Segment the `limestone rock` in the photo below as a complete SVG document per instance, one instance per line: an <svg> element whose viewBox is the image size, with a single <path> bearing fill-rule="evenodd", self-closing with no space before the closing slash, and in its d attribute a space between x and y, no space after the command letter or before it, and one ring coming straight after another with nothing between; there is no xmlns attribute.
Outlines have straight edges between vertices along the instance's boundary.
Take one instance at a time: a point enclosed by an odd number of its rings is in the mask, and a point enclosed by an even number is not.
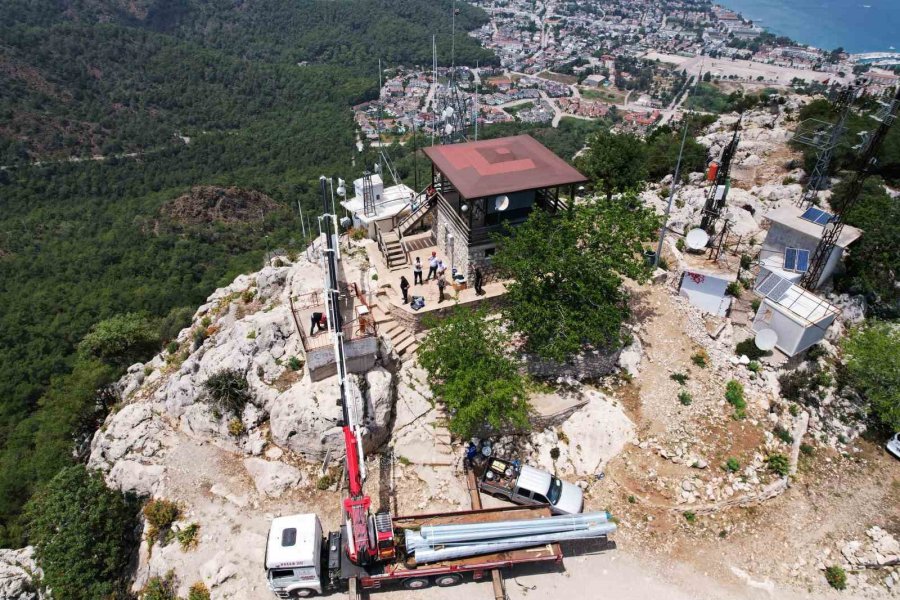
<svg viewBox="0 0 900 600"><path fill-rule="evenodd" d="M303 473L297 468L279 461L271 461L253 457L244 459L243 463L254 482L256 488L260 494L276 498L289 489L298 485L303 479Z"/></svg>
<svg viewBox="0 0 900 600"><path fill-rule="evenodd" d="M37 600L43 597L39 592L36 582L41 578L41 572L34 560L32 546L19 549L0 549L0 598L7 600Z"/></svg>

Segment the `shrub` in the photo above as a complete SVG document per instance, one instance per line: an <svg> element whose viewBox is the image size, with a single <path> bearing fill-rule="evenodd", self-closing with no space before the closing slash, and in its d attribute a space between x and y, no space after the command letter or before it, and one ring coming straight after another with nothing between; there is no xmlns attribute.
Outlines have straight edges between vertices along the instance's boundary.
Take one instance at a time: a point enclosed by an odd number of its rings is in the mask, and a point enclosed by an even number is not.
<svg viewBox="0 0 900 600"><path fill-rule="evenodd" d="M687 406L692 404L692 397L690 393L685 390L679 391L678 399L682 405Z"/></svg>
<svg viewBox="0 0 900 600"><path fill-rule="evenodd" d="M788 475L790 467L788 458L781 454L777 453L768 456L766 459L769 469L780 476L784 477Z"/></svg>
<svg viewBox="0 0 900 600"><path fill-rule="evenodd" d="M202 384L218 408L223 412L237 416L241 415L245 406L252 398L248 383L245 376L239 371L234 369L227 369L213 375Z"/></svg>
<svg viewBox="0 0 900 600"><path fill-rule="evenodd" d="M805 455L809 456L813 456L815 454L815 450L813 446L809 444L805 443L801 443L800 448L800 452Z"/></svg>
<svg viewBox="0 0 900 600"><path fill-rule="evenodd" d="M176 533L176 537L183 551L187 551L196 548L199 543L199 536L200 525L197 523L192 523L187 526Z"/></svg>
<svg viewBox="0 0 900 600"><path fill-rule="evenodd" d="M241 295L241 300L246 304L252 303L256 295L256 290L252 289L247 289Z"/></svg>
<svg viewBox="0 0 900 600"><path fill-rule="evenodd" d="M761 300L757 298L754 298L751 302L751 307L754 312L758 312L759 308L761 304Z"/></svg>
<svg viewBox="0 0 900 600"><path fill-rule="evenodd" d="M763 351L756 346L754 338L749 338L736 344L736 356L746 355L751 361L756 360L762 357L771 355L772 351Z"/></svg>
<svg viewBox="0 0 900 600"><path fill-rule="evenodd" d="M700 349L690 357L693 364L701 368L708 366L709 360L709 356L705 349Z"/></svg>
<svg viewBox="0 0 900 600"><path fill-rule="evenodd" d="M42 583L53 590L53 597L69 600L92 600L111 597L126 597L128 566L132 550L137 541L134 537L138 505L133 497L108 489L99 474L89 472L81 465L63 468L27 503L24 514L28 527L30 544L34 545L36 558L44 573Z"/></svg>
<svg viewBox="0 0 900 600"><path fill-rule="evenodd" d="M177 520L181 513L180 509L177 503L163 499L152 499L144 506L143 513L148 525L147 533L147 537L151 544L156 540L160 540L167 543L172 524Z"/></svg>
<svg viewBox="0 0 900 600"><path fill-rule="evenodd" d="M272 263L272 266L276 268L280 268L285 266L285 264L280 258L276 258Z"/></svg>
<svg viewBox="0 0 900 600"><path fill-rule="evenodd" d="M291 356L288 360L288 367L293 371L297 371L301 369L304 363L296 356Z"/></svg>
<svg viewBox="0 0 900 600"><path fill-rule="evenodd" d="M208 315L204 315L206 316L203 316L200 322L200 326L205 329L208 329L212 323L212 318Z"/></svg>
<svg viewBox="0 0 900 600"><path fill-rule="evenodd" d="M865 399L869 413L875 422L884 429L892 432L900 430L900 328L896 324L880 322L861 329L855 329L844 341L842 345L846 358L846 383L852 387Z"/></svg>
<svg viewBox="0 0 900 600"><path fill-rule="evenodd" d="M168 354L173 355L177 353L179 349L180 346L179 346L178 342L173 340L167 344L166 349L168 353Z"/></svg>
<svg viewBox="0 0 900 600"><path fill-rule="evenodd" d="M729 457L726 461L725 465L725 469L729 472L737 472L740 468L740 464L738 460L733 457Z"/></svg>
<svg viewBox="0 0 900 600"><path fill-rule="evenodd" d="M190 587L187 600L210 600L210 593L206 585L202 582L197 582Z"/></svg>
<svg viewBox="0 0 900 600"><path fill-rule="evenodd" d="M827 355L826 351L821 343L817 343L810 347L806 351L806 359L812 361L816 361L821 358Z"/></svg>
<svg viewBox="0 0 900 600"><path fill-rule="evenodd" d="M629 495L627 498L628 503L633 504L637 503L636 502L636 499L634 495Z"/></svg>
<svg viewBox="0 0 900 600"><path fill-rule="evenodd" d="M740 267L743 271L749 269L752 263L752 258L746 254L742 254L740 258Z"/></svg>
<svg viewBox="0 0 900 600"><path fill-rule="evenodd" d="M688 374L678 372L670 374L670 379L682 385L684 385L689 378Z"/></svg>
<svg viewBox="0 0 900 600"><path fill-rule="evenodd" d="M774 435L785 444L792 444L794 440L791 433L786 429L780 426L776 426L774 430Z"/></svg>
<svg viewBox="0 0 900 600"><path fill-rule="evenodd" d="M761 366L759 362L755 361L751 361L747 366L748 370L749 370L753 373L757 373L761 370Z"/></svg>
<svg viewBox="0 0 900 600"><path fill-rule="evenodd" d="M738 298L740 297L743 291L743 287L739 281L735 281L728 284L726 288L726 293L735 297Z"/></svg>
<svg viewBox="0 0 900 600"><path fill-rule="evenodd" d="M246 432L246 428L242 420L238 417L234 417L229 421L228 426L228 430L230 435L234 437L239 437Z"/></svg>
<svg viewBox="0 0 900 600"><path fill-rule="evenodd" d="M813 406L818 406L823 392L832 385L833 381L829 373L815 364L812 368L805 370L798 370L782 374L779 378L782 397L792 401L801 402Z"/></svg>
<svg viewBox="0 0 900 600"><path fill-rule="evenodd" d="M169 570L164 577L151 577L141 592L140 596L142 600L179 600L177 593L177 580L173 571Z"/></svg>
<svg viewBox="0 0 900 600"><path fill-rule="evenodd" d="M355 241L360 241L364 239L367 235L366 229L362 228L351 228L348 232L351 239Z"/></svg>
<svg viewBox="0 0 900 600"><path fill-rule="evenodd" d="M316 483L316 488L321 491L329 489L334 483L334 479L329 472L319 477Z"/></svg>
<svg viewBox="0 0 900 600"><path fill-rule="evenodd" d="M153 354L160 346L161 341L157 326L146 317L135 313L128 313L111 317L96 324L82 340L78 347L80 353L89 358L94 358L113 366L127 366Z"/></svg>
<svg viewBox="0 0 900 600"><path fill-rule="evenodd" d="M686 246L685 242L683 238L678 238L676 241L676 249L681 252L683 252Z"/></svg>
<svg viewBox="0 0 900 600"><path fill-rule="evenodd" d="M688 523L695 523L697 518L695 513L691 511L684 511L683 515L685 519Z"/></svg>
<svg viewBox="0 0 900 600"><path fill-rule="evenodd" d="M841 567L836 565L826 567L825 572L825 578L829 585L835 589L840 590L845 590L847 583L846 571Z"/></svg>
<svg viewBox="0 0 900 600"><path fill-rule="evenodd" d="M800 407L796 404L792 403L789 407L789 412L791 416L795 417L799 416L800 412Z"/></svg>
<svg viewBox="0 0 900 600"><path fill-rule="evenodd" d="M192 349L197 350L204 342L208 336L207 332L205 328L198 328L194 330L192 338L193 340L193 344Z"/></svg>
<svg viewBox="0 0 900 600"><path fill-rule="evenodd" d="M190 326L195 311L194 307L185 307L173 307L160 321L158 327L160 337L162 341L171 340L177 337L181 330Z"/></svg>
<svg viewBox="0 0 900 600"><path fill-rule="evenodd" d="M744 398L744 387L736 380L730 380L726 386L725 400L735 408L735 417L739 419L745 417L746 402Z"/></svg>
<svg viewBox="0 0 900 600"><path fill-rule="evenodd" d="M552 460L558 460L558 459L560 455L560 451L558 447L554 447L550 449L550 453L549 453Z"/></svg>
<svg viewBox="0 0 900 600"><path fill-rule="evenodd" d="M246 338L250 340L255 340L257 336L257 331L254 329L247 333Z"/></svg>

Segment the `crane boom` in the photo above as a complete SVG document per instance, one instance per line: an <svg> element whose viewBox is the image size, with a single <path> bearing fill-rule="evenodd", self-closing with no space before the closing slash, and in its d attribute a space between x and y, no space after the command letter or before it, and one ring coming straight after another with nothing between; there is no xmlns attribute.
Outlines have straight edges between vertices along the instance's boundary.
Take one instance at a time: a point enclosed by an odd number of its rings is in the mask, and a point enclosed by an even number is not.
<svg viewBox="0 0 900 600"><path fill-rule="evenodd" d="M356 388L348 385L343 336L343 319L340 311L336 256L337 237L336 216L330 213L326 184L326 178L322 175L320 182L324 213L320 221L326 241L326 247L323 255L326 266L325 290L329 325L333 335L335 357L340 390L340 398L342 410L342 431L344 440L349 493L343 504L345 512L347 531L347 554L352 562L366 564L376 552L375 545L369 534L368 515L371 499L364 493L365 467L359 416L356 409L359 405Z"/></svg>

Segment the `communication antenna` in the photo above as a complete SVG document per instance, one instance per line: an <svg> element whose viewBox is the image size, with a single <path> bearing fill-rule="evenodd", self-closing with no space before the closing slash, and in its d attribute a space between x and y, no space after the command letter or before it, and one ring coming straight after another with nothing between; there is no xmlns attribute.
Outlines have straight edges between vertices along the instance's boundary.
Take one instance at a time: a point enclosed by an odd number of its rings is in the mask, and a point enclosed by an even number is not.
<svg viewBox="0 0 900 600"><path fill-rule="evenodd" d="M767 351L774 349L778 340L778 335L776 331L772 329L767 328L759 331L755 337L754 343L760 350Z"/></svg>
<svg viewBox="0 0 900 600"><path fill-rule="evenodd" d="M879 123L878 127L868 138L862 150L857 169L847 188L846 198L829 221L824 224L823 234L810 260L809 268L800 281L800 285L810 291L817 287L826 263L830 257L844 226L844 215L858 200L866 180L872 172L877 162L877 154L885 138L896 119L900 105L900 86L898 86L893 99L887 103L882 103L879 111L871 116Z"/></svg>
<svg viewBox="0 0 900 600"><path fill-rule="evenodd" d="M832 124L816 119L809 119L802 122L798 127L793 137L793 141L816 148L818 152L815 166L804 190L797 202L797 206L806 207L811 205L819 192L828 186L828 171L834 151L847 128L846 122L859 89L855 83L837 93L833 106L838 115L837 120Z"/></svg>
<svg viewBox="0 0 900 600"><path fill-rule="evenodd" d="M705 248L710 238L709 234L703 228L696 228L689 231L685 238L685 243L688 248L692 250L701 250Z"/></svg>
<svg viewBox="0 0 900 600"><path fill-rule="evenodd" d="M720 218L722 210L726 204L727 195L730 185L730 172L731 164L739 142L739 134L743 113L734 124L732 140L723 148L714 179L705 203L701 223L701 228L714 235L716 224Z"/></svg>

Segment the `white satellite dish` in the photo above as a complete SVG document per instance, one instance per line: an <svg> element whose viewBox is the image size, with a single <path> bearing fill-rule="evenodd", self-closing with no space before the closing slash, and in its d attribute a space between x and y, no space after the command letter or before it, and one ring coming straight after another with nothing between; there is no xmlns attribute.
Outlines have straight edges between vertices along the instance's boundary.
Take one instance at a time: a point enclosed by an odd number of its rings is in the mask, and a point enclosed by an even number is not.
<svg viewBox="0 0 900 600"><path fill-rule="evenodd" d="M760 350L767 351L772 350L775 346L778 340L778 336L776 331L766 328L768 329L763 329L758 332L755 338L755 344Z"/></svg>
<svg viewBox="0 0 900 600"><path fill-rule="evenodd" d="M453 127L451 124L446 124L444 130L446 135L448 135L452 134L454 128Z"/></svg>
<svg viewBox="0 0 900 600"><path fill-rule="evenodd" d="M695 228L688 232L685 239L685 243L688 248L694 250L700 250L706 247L709 240L709 235L703 228Z"/></svg>
<svg viewBox="0 0 900 600"><path fill-rule="evenodd" d="M496 197L494 202L495 210L500 211L505 211L509 206L510 202L508 196L504 195Z"/></svg>
<svg viewBox="0 0 900 600"><path fill-rule="evenodd" d="M454 111L452 107L448 106L442 112L442 116L446 119L451 117L454 113Z"/></svg>

